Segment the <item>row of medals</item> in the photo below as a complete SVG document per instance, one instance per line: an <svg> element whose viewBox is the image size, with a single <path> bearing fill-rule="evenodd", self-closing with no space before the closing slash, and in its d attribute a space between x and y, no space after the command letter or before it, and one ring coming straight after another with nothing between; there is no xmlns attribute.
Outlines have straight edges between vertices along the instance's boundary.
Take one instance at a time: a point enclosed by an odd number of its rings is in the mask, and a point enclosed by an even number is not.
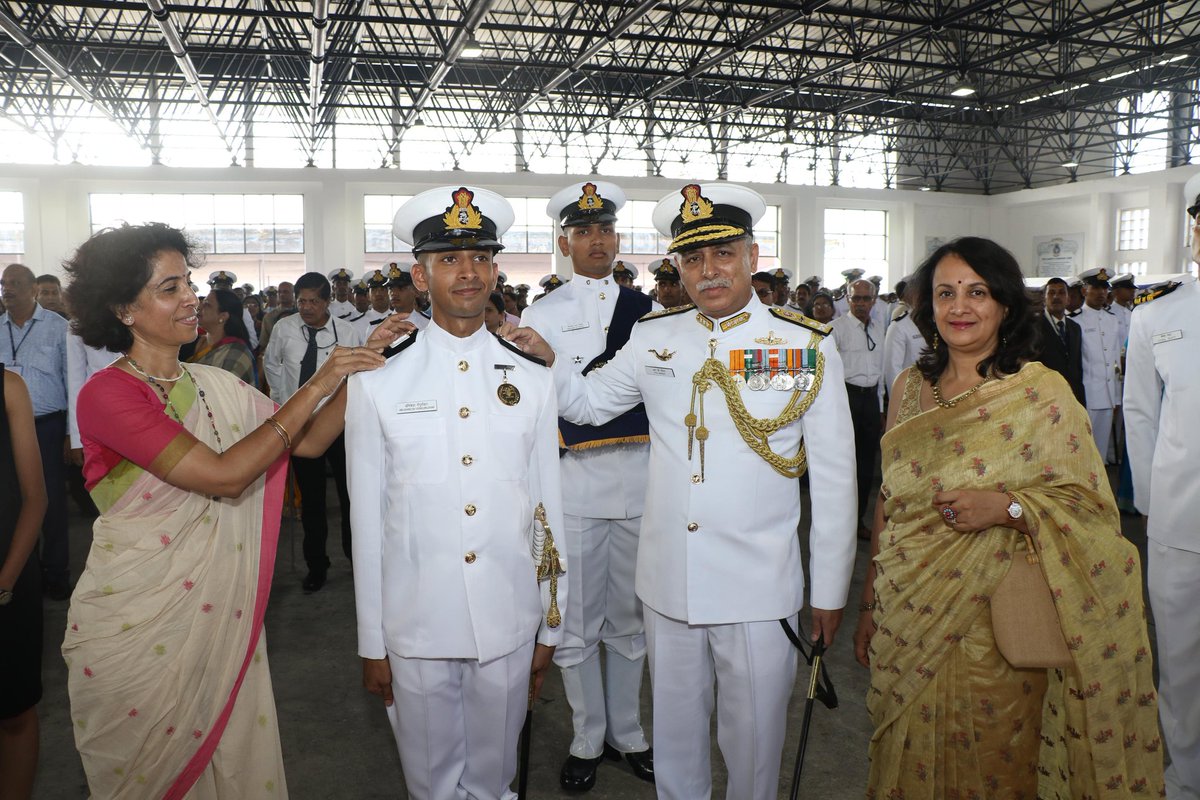
<svg viewBox="0 0 1200 800"><path fill-rule="evenodd" d="M770 389L781 391L808 391L811 387L814 380L814 370L802 369L794 375L786 371L778 371L773 374L765 370L747 370L748 376L738 372L733 374L734 381L741 387L746 387L754 391L764 391Z"/></svg>

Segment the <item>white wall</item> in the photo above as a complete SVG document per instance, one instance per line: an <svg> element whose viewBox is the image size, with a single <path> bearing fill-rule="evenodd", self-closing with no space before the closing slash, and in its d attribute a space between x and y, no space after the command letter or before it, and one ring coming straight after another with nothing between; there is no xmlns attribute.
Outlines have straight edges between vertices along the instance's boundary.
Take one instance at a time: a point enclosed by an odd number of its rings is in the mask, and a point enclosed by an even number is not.
<svg viewBox="0 0 1200 800"><path fill-rule="evenodd" d="M1114 220L1118 208L1150 206L1152 233L1148 259L1150 272L1177 272L1187 259L1183 183L1199 168L1187 167L1162 172L1069 184L993 196L763 184L754 186L770 203L781 206L780 255L782 265L794 267L801 277L823 271L823 210L830 207L887 209L890 223L888 286L913 269L925 257L927 237L949 238L967 234L990 236L1011 249L1028 272L1033 262L1033 237L1046 235L1084 233L1084 266L1110 265L1116 262ZM316 169L279 170L235 168L208 170L66 166L0 166L0 190L22 191L25 197L27 253L24 260L36 271L60 271L59 265L90 232L88 192L256 192L303 193L305 200L306 267L321 270L387 260L362 253L363 195L367 193L409 194L441 185L479 184L512 196L549 196L567 183L589 177L535 174L439 173L386 170L341 171ZM653 201L680 188L678 181L649 178L622 178L617 180L630 198ZM570 270L560 257L556 269L564 273ZM501 262L514 262L515 256L500 256Z"/></svg>

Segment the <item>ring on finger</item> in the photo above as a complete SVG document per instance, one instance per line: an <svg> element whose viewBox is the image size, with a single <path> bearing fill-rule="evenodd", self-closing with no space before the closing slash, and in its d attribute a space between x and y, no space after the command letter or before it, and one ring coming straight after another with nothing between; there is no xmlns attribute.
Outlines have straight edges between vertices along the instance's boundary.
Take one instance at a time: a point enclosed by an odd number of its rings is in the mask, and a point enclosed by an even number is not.
<svg viewBox="0 0 1200 800"><path fill-rule="evenodd" d="M942 515L948 524L952 525L956 524L958 515L956 510L951 506L947 506L941 510Z"/></svg>

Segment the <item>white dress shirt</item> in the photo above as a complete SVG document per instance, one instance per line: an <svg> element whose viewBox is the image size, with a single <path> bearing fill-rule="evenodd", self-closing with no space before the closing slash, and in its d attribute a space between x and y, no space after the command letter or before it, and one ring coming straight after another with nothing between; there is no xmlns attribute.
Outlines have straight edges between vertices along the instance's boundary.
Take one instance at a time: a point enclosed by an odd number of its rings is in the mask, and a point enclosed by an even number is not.
<svg viewBox="0 0 1200 800"><path fill-rule="evenodd" d="M706 625L780 619L795 613L803 606L804 580L796 529L801 511L798 481L778 473L747 445L734 425L721 390L706 391L704 425L708 428L702 477L699 442L690 443L684 421L692 401L692 378L708 357L711 339L717 360L729 365L731 350L762 347L755 339L782 339L779 349L808 349L815 330L825 367L820 393L803 417L768 437L774 452L794 456L803 438L809 453L811 493L823 499L814 505L810 536L813 606L834 610L845 605L855 550L856 481L853 448L845 445L851 426L841 361L825 326L812 322L815 329L781 319L753 295L742 311L724 320L710 320L690 306L637 322L628 343L602 368L581 377L569 358L556 357L553 371L563 417L579 424L601 424L644 400L650 425L651 443L648 495L640 538L636 579L637 596L648 606L671 619ZM749 413L758 418L776 417L791 399L791 391L754 391L746 387L740 393Z"/></svg>
<svg viewBox="0 0 1200 800"><path fill-rule="evenodd" d="M542 502L555 537L564 536L557 448L557 410L550 371L509 348L483 328L463 339L431 323L378 370L355 374L349 379L345 431L352 521L359 656L380 659L389 652L404 658L493 660L532 642L558 645L563 627L548 628L549 581L538 582L530 548L535 506ZM515 405L502 403L496 390L505 381L520 391ZM567 578L559 578L557 598L561 613L567 602Z"/></svg>
<svg viewBox="0 0 1200 800"><path fill-rule="evenodd" d="M78 395L83 385L92 374L108 366L122 355L86 345L80 337L68 331L67 345L68 419L68 428L73 450L82 448L78 427L76 412Z"/></svg>
<svg viewBox="0 0 1200 800"><path fill-rule="evenodd" d="M834 320L831 324L833 336L844 367L846 382L859 387L877 387L881 411L885 389L884 382L884 330L874 318L866 326L850 313Z"/></svg>
<svg viewBox="0 0 1200 800"><path fill-rule="evenodd" d="M299 313L279 319L274 325L263 360L263 367L266 372L272 399L282 405L299 389L300 366L308 345L308 331ZM318 329L318 345L316 365L318 371L336 345L351 347L362 345L366 339L351 324L329 315L325 325Z"/></svg>
<svg viewBox="0 0 1200 800"><path fill-rule="evenodd" d="M884 360L883 365L884 385L887 390L891 390L898 376L902 371L916 362L926 345L924 338L913 321L910 311L905 310L899 319L893 319L892 323L887 329L884 339Z"/></svg>

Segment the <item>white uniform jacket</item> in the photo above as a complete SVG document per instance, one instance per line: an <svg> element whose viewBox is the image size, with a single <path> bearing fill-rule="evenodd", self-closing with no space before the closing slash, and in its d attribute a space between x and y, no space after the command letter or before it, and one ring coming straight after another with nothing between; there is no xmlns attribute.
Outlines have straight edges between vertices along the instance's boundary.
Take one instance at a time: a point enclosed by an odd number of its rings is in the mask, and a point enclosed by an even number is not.
<svg viewBox="0 0 1200 800"><path fill-rule="evenodd" d="M359 312L351 301L346 301L330 300L328 307L328 312L333 316L344 321L349 321L358 316Z"/></svg>
<svg viewBox="0 0 1200 800"><path fill-rule="evenodd" d="M1200 478L1196 477L1200 458L1200 349L1200 284L1191 276L1173 292L1137 307L1131 318L1124 398L1126 441L1138 511L1149 515L1147 535L1159 543L1191 552L1200 552Z"/></svg>
<svg viewBox="0 0 1200 800"><path fill-rule="evenodd" d="M1124 342L1120 340L1120 322L1117 316L1106 309L1093 309L1085 304L1075 314L1067 315L1081 326L1083 380L1088 409L1112 408L1121 404L1121 392L1119 370L1121 352Z"/></svg>
<svg viewBox="0 0 1200 800"><path fill-rule="evenodd" d="M845 604L855 552L856 481L852 430L841 361L827 327L810 320L805 326L780 318L753 295L744 310L725 320L708 320L691 305L637 322L629 341L608 364L584 378L573 369L569 358L556 357L553 371L563 417L581 424L599 424L644 400L651 432L650 474L638 556L636 588L640 600L660 614L694 624L721 624L776 619L791 615L803 606L804 583L797 530L800 513L799 481L781 475L746 445L731 419L722 392L714 385L705 393L704 424L709 429L702 478L699 442L693 442L690 459L685 419L692 404L692 378L709 356L709 341L715 342L715 358L728 366L731 350L769 347L806 349L815 330L824 362L823 384L816 400L801 419L768 438L775 453L794 456L803 436L808 451L811 496L815 498L810 537L812 557L812 605L836 610ZM778 416L790 398L791 392L743 388L740 394L750 414L758 418ZM769 337L783 342L767 345L755 342Z"/></svg>
<svg viewBox="0 0 1200 800"><path fill-rule="evenodd" d="M890 392L899 374L916 362L926 345L924 338L912 319L911 311L905 309L902 314L897 314L888 328L884 340L884 357L883 370L886 389Z"/></svg>
<svg viewBox="0 0 1200 800"><path fill-rule="evenodd" d="M565 514L596 519L631 519L642 515L647 477L649 443L624 443L564 452L561 461ZM610 277L595 279L578 276L526 309L520 323L536 330L553 348L558 359L564 359L574 371L581 372L597 356L605 351L608 326L615 310L619 287Z"/></svg>
<svg viewBox="0 0 1200 800"><path fill-rule="evenodd" d="M359 655L382 659L388 651L405 658L465 658L488 662L534 640L549 645L559 644L562 629L545 626L550 581L538 583L530 544L535 506L544 504L552 532L561 539L563 532L557 448L557 409L550 370L508 347L482 327L468 338L455 337L434 324L409 336L381 369L354 375L349 381L345 431L352 521ZM505 406L496 393L505 377L520 393L519 403ZM567 601L567 576L558 578L557 601L561 612Z"/></svg>
<svg viewBox="0 0 1200 800"><path fill-rule="evenodd" d="M351 323L359 333L364 341L368 339L378 323L394 313L389 309L384 312L378 312L371 306L362 316L352 320Z"/></svg>

